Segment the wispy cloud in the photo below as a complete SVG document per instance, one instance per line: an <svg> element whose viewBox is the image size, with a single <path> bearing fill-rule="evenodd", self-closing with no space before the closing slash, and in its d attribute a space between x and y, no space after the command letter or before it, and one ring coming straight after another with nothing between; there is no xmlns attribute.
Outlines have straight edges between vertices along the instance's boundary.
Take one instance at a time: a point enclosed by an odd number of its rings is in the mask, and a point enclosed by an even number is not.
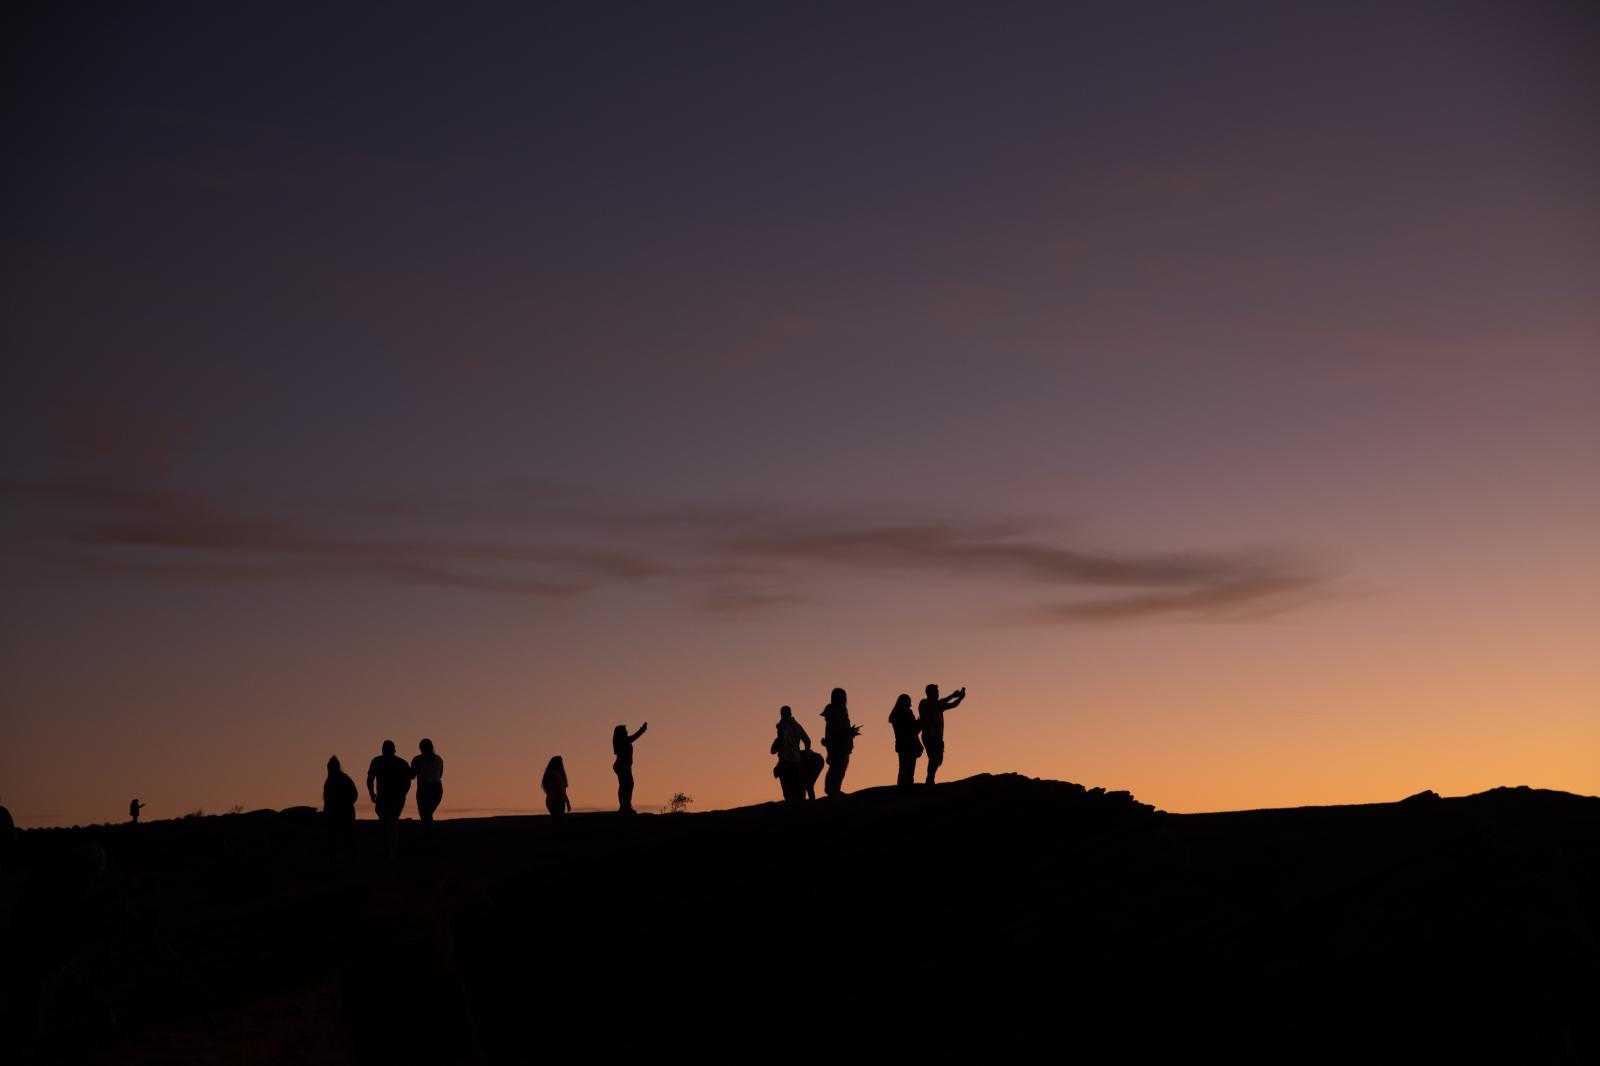
<svg viewBox="0 0 1600 1066"><path fill-rule="evenodd" d="M543 599L576 598L609 586L655 583L667 586L704 611L746 617L813 599L818 578L869 574L986 582L998 596L1045 595L1049 601L1023 612L1033 623L1108 623L1149 618L1221 618L1270 613L1318 596L1325 580L1299 555L1281 550L1139 553L1098 550L1058 541L1016 520L887 519L881 509L814 514L762 503L664 504L601 498L559 486L535 485L450 499L342 500L335 505L245 504L218 494L174 488L137 471L90 477L61 477L10 483L3 492L34 510L34 546L62 565L88 571L219 580L263 580L287 577L363 577Z"/></svg>

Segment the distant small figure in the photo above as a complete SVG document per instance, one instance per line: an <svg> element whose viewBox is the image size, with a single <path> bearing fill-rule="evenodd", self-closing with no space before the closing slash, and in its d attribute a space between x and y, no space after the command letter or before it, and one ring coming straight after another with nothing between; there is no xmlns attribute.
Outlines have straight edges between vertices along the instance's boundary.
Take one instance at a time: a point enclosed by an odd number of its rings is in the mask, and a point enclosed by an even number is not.
<svg viewBox="0 0 1600 1066"><path fill-rule="evenodd" d="M948 697L941 699L937 684L928 684L926 688L926 698L920 702L918 709L923 743L928 757L926 784L934 785L938 768L942 765L945 747L944 742L944 713L959 706L967 693L964 687L956 690Z"/></svg>
<svg viewBox="0 0 1600 1066"><path fill-rule="evenodd" d="M436 754L431 739L423 738L419 743L419 754L411 760L411 771L416 781L416 804L426 835L431 839L433 831L433 816L442 799L442 776L445 768L442 757Z"/></svg>
<svg viewBox="0 0 1600 1066"><path fill-rule="evenodd" d="M545 793L547 810L554 821L559 822L571 808L568 792L569 785L562 756L552 756L541 779L541 787Z"/></svg>
<svg viewBox="0 0 1600 1066"><path fill-rule="evenodd" d="M776 735L770 750L779 760L774 773L778 778L785 801L800 801L807 793L805 777L809 760L803 756L811 754L811 740L799 722L792 716L792 707L785 705L780 708L780 717L776 725ZM816 760L819 766L822 760L819 755Z"/></svg>
<svg viewBox="0 0 1600 1066"><path fill-rule="evenodd" d="M847 771L854 740L860 733L860 727L850 723L846 700L846 692L841 688L834 688L831 694L830 703L820 712L826 723L822 743L828 752L826 761L829 769L824 784L825 794L831 797L843 794L842 783Z"/></svg>
<svg viewBox="0 0 1600 1066"><path fill-rule="evenodd" d="M648 726L647 721L633 734L628 734L625 725L617 725L613 732L614 769L618 778L619 813L635 813L631 803L634 784L632 769L633 763L632 744L644 734Z"/></svg>
<svg viewBox="0 0 1600 1066"><path fill-rule="evenodd" d="M384 740L381 755L371 760L366 780L366 787L384 830L389 858L392 862L396 855L398 840L398 822L404 808L412 777L411 767L395 754L396 746L392 740Z"/></svg>
<svg viewBox="0 0 1600 1066"><path fill-rule="evenodd" d="M897 699L888 720L893 729L899 765L897 784L900 789L910 789L914 784L917 759L923 754L924 748L918 736L922 728L912 709L911 696L903 693Z"/></svg>
<svg viewBox="0 0 1600 1066"><path fill-rule="evenodd" d="M142 804L139 800L135 799L130 801L129 810L129 815L130 819L133 824L138 824L141 810L147 805Z"/></svg>
<svg viewBox="0 0 1600 1066"><path fill-rule="evenodd" d="M341 842L348 853L354 854L353 829L356 815L355 806L358 799L358 790L352 778L342 771L337 755L330 757L327 764L327 776L323 788L324 815L327 822L329 850L331 854L337 854Z"/></svg>

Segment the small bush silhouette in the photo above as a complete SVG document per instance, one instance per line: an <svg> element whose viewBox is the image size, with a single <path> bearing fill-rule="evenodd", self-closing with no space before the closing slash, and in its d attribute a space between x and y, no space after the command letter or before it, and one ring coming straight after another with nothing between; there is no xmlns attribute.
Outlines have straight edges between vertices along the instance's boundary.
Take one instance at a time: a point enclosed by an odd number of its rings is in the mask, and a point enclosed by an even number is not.
<svg viewBox="0 0 1600 1066"><path fill-rule="evenodd" d="M240 804L234 804L229 809L228 813L237 815L243 813L245 808Z"/></svg>
<svg viewBox="0 0 1600 1066"><path fill-rule="evenodd" d="M198 808L182 816L185 819L197 819L205 816L204 808Z"/></svg>
<svg viewBox="0 0 1600 1066"><path fill-rule="evenodd" d="M663 809L663 813L676 814L687 813L689 807L694 801L693 796L682 792L676 792L668 803Z"/></svg>

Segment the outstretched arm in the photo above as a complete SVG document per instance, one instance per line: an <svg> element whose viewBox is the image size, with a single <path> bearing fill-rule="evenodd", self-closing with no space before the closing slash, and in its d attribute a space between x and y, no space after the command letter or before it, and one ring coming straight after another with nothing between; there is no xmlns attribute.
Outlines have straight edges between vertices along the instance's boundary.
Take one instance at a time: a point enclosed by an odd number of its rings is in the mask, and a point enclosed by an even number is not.
<svg viewBox="0 0 1600 1066"><path fill-rule="evenodd" d="M965 699L965 690L963 689L940 701L942 708L947 711L955 708Z"/></svg>
<svg viewBox="0 0 1600 1066"><path fill-rule="evenodd" d="M628 738L630 742L636 741L638 739L645 733L648 727L648 723L644 722L639 729Z"/></svg>

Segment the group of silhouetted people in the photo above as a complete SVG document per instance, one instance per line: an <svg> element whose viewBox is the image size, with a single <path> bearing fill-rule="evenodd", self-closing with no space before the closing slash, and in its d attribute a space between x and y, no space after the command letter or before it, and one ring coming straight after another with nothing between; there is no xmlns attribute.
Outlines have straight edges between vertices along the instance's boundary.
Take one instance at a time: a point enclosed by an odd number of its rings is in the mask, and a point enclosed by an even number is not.
<svg viewBox="0 0 1600 1066"><path fill-rule="evenodd" d="M820 715L825 720L822 742L826 757L812 750L811 739L788 705L782 707L770 751L779 758L773 772L787 801L816 798L816 782L827 766L823 789L828 797L840 796L860 726L851 722L845 689L835 688ZM415 781L417 811L428 839L432 839L434 814L442 800L444 763L429 738L421 739L418 753L409 763L397 755L394 741L384 740L381 753L370 761L365 784L383 830L388 854L392 860L398 848L399 821ZM926 784L933 785L944 754L944 714L964 701L964 687L941 699L937 685L929 684L915 714L908 694L900 694L889 716L899 762L898 786L908 788L914 784L917 759L928 755ZM360 793L335 756L329 758L323 796L330 850L354 852L355 807ZM633 746L648 729L648 722L631 733L623 723L613 729L612 744L620 813L633 814ZM568 778L561 755L550 758L540 782L551 818L558 821L572 809ZM130 815L136 822L141 805L136 799L130 806Z"/></svg>
<svg viewBox="0 0 1600 1066"><path fill-rule="evenodd" d="M826 758L812 750L811 739L788 705L782 706L770 752L779 758L773 771L786 801L815 799L815 785L825 763L828 769L823 788L828 797L844 795L843 784L860 727L850 722L846 691L836 687L821 714L825 723L822 744L827 752ZM926 752L928 759L926 783L933 786L944 755L944 713L963 702L966 692L964 687L941 699L937 685L929 684L915 714L908 694L900 694L888 718L894 733L896 752L899 760L898 787L909 788L915 783L916 761Z"/></svg>

